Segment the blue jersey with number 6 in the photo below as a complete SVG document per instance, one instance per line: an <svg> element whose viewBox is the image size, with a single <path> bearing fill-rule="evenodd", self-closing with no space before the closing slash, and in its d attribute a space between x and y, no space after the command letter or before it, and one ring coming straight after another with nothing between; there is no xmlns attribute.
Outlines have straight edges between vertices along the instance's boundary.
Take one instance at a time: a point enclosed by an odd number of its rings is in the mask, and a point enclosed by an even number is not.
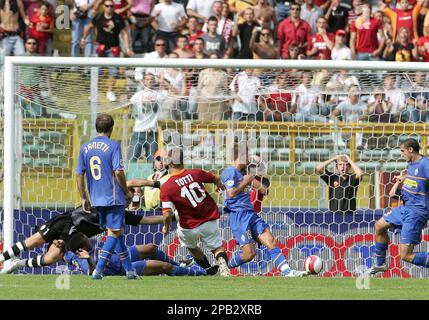
<svg viewBox="0 0 429 320"><path fill-rule="evenodd" d="M105 136L98 136L89 142L82 145L78 159L77 170L78 175L86 173L87 183L89 193L92 206L99 207L126 205L125 195L115 176L114 171L119 170L123 170L121 147L119 143L110 139Z"/></svg>

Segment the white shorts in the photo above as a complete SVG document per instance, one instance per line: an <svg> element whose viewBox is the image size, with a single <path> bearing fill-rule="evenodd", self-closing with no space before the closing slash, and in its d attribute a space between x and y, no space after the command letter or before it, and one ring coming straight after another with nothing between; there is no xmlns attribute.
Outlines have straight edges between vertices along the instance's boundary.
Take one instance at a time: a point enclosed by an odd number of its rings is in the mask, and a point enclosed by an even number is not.
<svg viewBox="0 0 429 320"><path fill-rule="evenodd" d="M203 243L204 247L212 251L222 246L223 242L221 236L219 226L219 219L206 222L193 229L183 229L179 225L177 231L180 242L182 246L193 249L197 247L198 241L200 241Z"/></svg>

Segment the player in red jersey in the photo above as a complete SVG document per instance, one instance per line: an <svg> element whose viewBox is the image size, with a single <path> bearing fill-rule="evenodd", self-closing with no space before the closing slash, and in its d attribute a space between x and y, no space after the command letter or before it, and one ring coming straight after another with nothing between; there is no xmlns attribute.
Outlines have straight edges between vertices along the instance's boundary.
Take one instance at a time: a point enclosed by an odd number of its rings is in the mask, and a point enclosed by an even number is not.
<svg viewBox="0 0 429 320"><path fill-rule="evenodd" d="M197 245L199 240L214 254L221 276L229 277L228 258L225 249L224 249L219 227L219 219L220 215L217 205L213 199L206 191L204 185L206 183L212 183L216 185L218 189L225 189L219 177L200 169L184 169L183 160L183 152L178 147L169 151L167 156L163 158L165 165L168 166L171 177L161 187L161 192L160 199L162 204L164 224L163 233L169 232L172 218L172 210L177 209L179 220L177 231L179 238L181 244L186 247L194 258L196 262L210 274L211 270L217 270L217 266L212 267L204 253Z"/></svg>
<svg viewBox="0 0 429 320"><path fill-rule="evenodd" d="M262 175L265 173L265 166L259 154L252 155L251 161L248 167L249 173L254 176L257 181L261 183L262 188L251 187L250 192L250 199L253 205L255 213L260 213L262 210L262 203L264 199L268 194L268 190L270 186L270 180Z"/></svg>

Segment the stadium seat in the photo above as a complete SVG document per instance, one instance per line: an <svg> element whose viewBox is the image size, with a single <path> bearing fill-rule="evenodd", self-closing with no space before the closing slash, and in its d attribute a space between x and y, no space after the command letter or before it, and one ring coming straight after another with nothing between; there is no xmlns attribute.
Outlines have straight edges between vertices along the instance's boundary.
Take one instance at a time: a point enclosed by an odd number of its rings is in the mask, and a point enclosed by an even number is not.
<svg viewBox="0 0 429 320"><path fill-rule="evenodd" d="M402 162L387 162L382 164L380 168L381 171L398 171L403 170L407 168L408 163L404 161L400 161Z"/></svg>
<svg viewBox="0 0 429 320"><path fill-rule="evenodd" d="M374 150L363 150L359 157L358 156L359 161L387 161L389 158L389 150L382 150L376 149Z"/></svg>

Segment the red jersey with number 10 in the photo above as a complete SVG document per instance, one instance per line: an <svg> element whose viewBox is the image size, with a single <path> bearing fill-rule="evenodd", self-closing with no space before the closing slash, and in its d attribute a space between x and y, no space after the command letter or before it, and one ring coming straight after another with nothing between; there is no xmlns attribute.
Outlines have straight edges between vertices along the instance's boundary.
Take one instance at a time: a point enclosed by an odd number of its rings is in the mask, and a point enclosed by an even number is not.
<svg viewBox="0 0 429 320"><path fill-rule="evenodd" d="M181 228L188 229L193 229L206 222L218 219L220 215L218 209L217 205L211 196L205 191L204 183L212 183L216 180L214 175L201 169L184 170L171 176L162 186L160 190L160 198L163 210L176 209L179 214L179 223Z"/></svg>

